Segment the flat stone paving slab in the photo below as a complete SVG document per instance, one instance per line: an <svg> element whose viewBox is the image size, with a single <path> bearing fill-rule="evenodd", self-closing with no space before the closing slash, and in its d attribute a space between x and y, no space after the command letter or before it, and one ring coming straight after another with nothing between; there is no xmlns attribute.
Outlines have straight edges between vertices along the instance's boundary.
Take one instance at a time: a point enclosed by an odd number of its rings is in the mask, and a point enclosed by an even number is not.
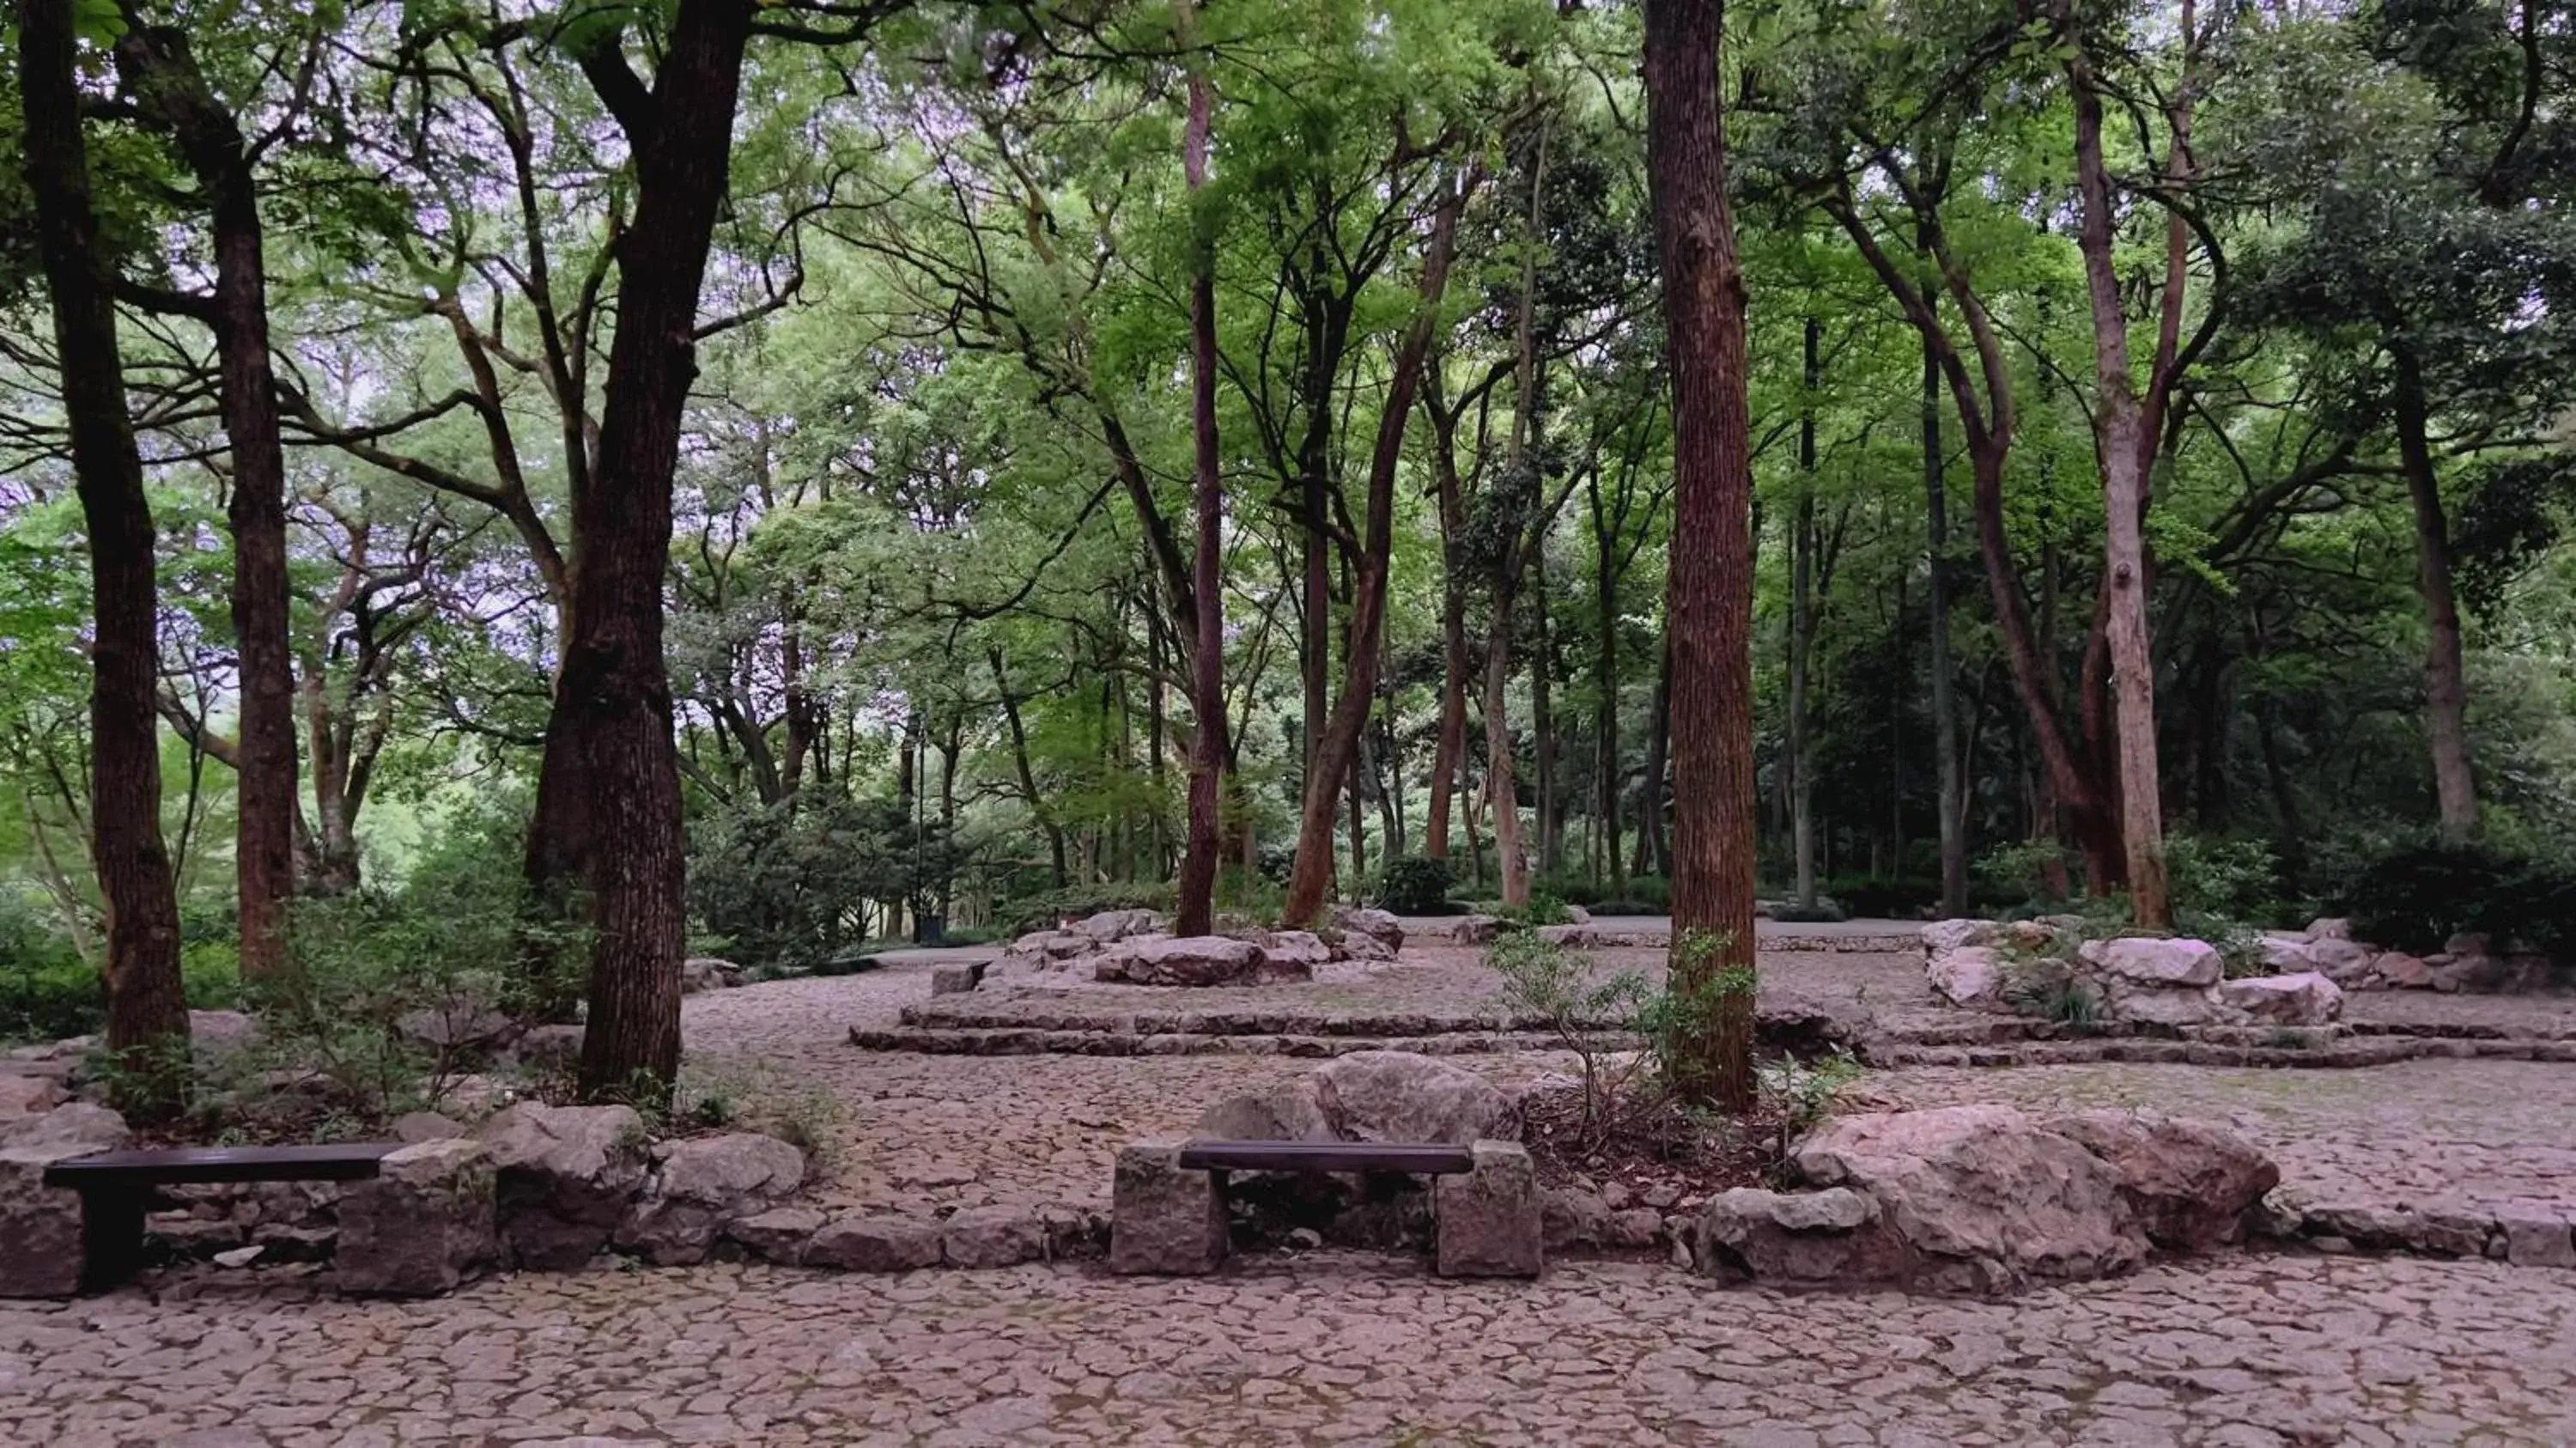
<svg viewBox="0 0 2576 1448"><path fill-rule="evenodd" d="M1570 1265L1537 1284L1442 1282L1369 1259L1320 1258L1209 1279L1122 1279L1066 1267L854 1279L745 1265L493 1280L450 1299L394 1306L337 1300L305 1279L243 1273L155 1303L136 1291L62 1306L0 1306L0 1442L83 1448L151 1444L276 1448L526 1443L913 1444L949 1448L1003 1444L1817 1444L2116 1443L2184 1445L2550 1443L2576 1436L2576 1298L2556 1276L2482 1264L2255 1257L2037 1293L2007 1304L1730 1290L1647 1265Z"/></svg>

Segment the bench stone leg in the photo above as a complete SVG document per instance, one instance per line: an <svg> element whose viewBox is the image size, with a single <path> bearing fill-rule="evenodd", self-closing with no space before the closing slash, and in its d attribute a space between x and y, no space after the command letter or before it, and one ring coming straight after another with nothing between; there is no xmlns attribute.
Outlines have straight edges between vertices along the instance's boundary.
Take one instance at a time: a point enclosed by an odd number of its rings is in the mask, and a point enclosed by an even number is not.
<svg viewBox="0 0 2576 1448"><path fill-rule="evenodd" d="M84 1292L107 1292L132 1280L142 1267L145 1221L150 1202L149 1189L97 1189L81 1194L84 1251L81 1287Z"/></svg>
<svg viewBox="0 0 2576 1448"><path fill-rule="evenodd" d="M1139 1143L1118 1152L1114 1175L1110 1269L1117 1273L1205 1274L1216 1271L1230 1252L1222 1174L1179 1167L1179 1143Z"/></svg>
<svg viewBox="0 0 2576 1448"><path fill-rule="evenodd" d="M68 1298L86 1287L107 1287L131 1272L140 1250L143 1221L141 1199L118 1193L131 1205L102 1213L103 1197L44 1184L48 1166L100 1150L95 1144L47 1142L0 1150L0 1298Z"/></svg>
<svg viewBox="0 0 2576 1448"><path fill-rule="evenodd" d="M1536 1277L1543 1266L1541 1211L1533 1165L1524 1147L1516 1143L1482 1140L1473 1143L1474 1166L1469 1174L1440 1176L1434 1186L1437 1272L1445 1276Z"/></svg>
<svg viewBox="0 0 2576 1448"><path fill-rule="evenodd" d="M469 1138L451 1138L409 1145L383 1159L378 1178L353 1184L340 1198L334 1274L339 1290L352 1295L427 1296L450 1292L468 1276L497 1259L495 1167L486 1144Z"/></svg>

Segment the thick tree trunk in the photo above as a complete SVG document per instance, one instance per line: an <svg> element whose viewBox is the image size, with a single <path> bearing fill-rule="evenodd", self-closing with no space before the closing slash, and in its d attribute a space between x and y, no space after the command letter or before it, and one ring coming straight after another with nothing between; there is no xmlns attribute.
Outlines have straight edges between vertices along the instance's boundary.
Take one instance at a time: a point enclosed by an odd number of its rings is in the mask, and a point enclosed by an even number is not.
<svg viewBox="0 0 2576 1448"><path fill-rule="evenodd" d="M1221 581L1222 504L1217 403L1218 359L1212 239L1194 242L1191 302L1195 532L1193 566L1198 646L1192 653L1192 705L1195 723L1190 757L1185 854L1179 884L1175 932L1184 937L1211 934L1215 885L1219 863L1219 796L1225 709L1221 641L1223 636ZM1212 95L1205 76L1192 72L1184 154L1187 184L1195 199L1206 184Z"/></svg>
<svg viewBox="0 0 2576 1448"><path fill-rule="evenodd" d="M1669 862L1665 827L1668 793L1672 648L1668 628L1660 647L1657 674L1650 706L1648 745L1641 785L1638 848L1632 871L1638 874L1666 872Z"/></svg>
<svg viewBox="0 0 2576 1448"><path fill-rule="evenodd" d="M1486 782L1502 902L1507 905L1526 905L1529 892L1527 864L1523 854L1508 709L1510 619L1511 599L1498 587L1494 603L1496 616L1489 629L1482 684L1482 705L1487 749Z"/></svg>
<svg viewBox="0 0 2576 1448"><path fill-rule="evenodd" d="M1553 699L1554 652L1544 572L1544 547L1534 539L1531 560L1531 597L1536 649L1531 671L1531 688L1540 873L1553 878L1563 873L1564 813L1558 791L1558 751Z"/></svg>
<svg viewBox="0 0 2576 1448"><path fill-rule="evenodd" d="M2102 141L2102 104L2090 65L2080 51L2067 64L2075 100L2077 164L2082 213L2079 235L2091 303L2097 376L2095 417L2105 496L2107 623L2117 734L2117 761L2122 837L2133 918L2142 929L2171 928L2163 848L2152 652L2147 611L2149 582L2143 532L2146 497L2145 467L2151 455L2130 370L2125 317L2114 261L2110 188Z"/></svg>
<svg viewBox="0 0 2576 1448"><path fill-rule="evenodd" d="M116 44L119 70L146 118L172 135L210 208L216 275L211 323L219 359L219 407L231 462L228 516L236 556L231 601L239 674L236 861L240 971L246 980L272 980L289 970L285 915L295 887L294 828L297 809L295 690L289 628L284 465L278 402L270 355L262 232L250 156L235 119L208 87L183 31L163 27L134 27Z"/></svg>
<svg viewBox="0 0 2576 1448"><path fill-rule="evenodd" d="M1432 420L1441 433L1435 440L1435 482L1442 547L1442 615L1444 670L1438 729L1430 785L1424 854L1445 860L1449 853L1449 827L1457 776L1465 746L1468 664L1465 618L1465 578L1461 554L1465 529L1463 491L1455 464L1454 438L1448 434L1454 420L1435 411Z"/></svg>
<svg viewBox="0 0 2576 1448"><path fill-rule="evenodd" d="M2452 577L2451 550L2439 481L2430 452L2428 407L2420 362L2409 344L2394 347L2396 413L2401 457L2415 518L2419 590L2424 601L2429 635L2426 669L2426 713L2440 828L2451 839L2465 838L2478 827L2479 806L2468 746L2462 628Z"/></svg>
<svg viewBox="0 0 2576 1448"><path fill-rule="evenodd" d="M1750 636L1753 555L1744 291L1727 192L1725 143L1717 80L1722 8L1715 0L1644 0L1644 69L1647 98L1647 171L1667 321L1667 348L1674 384L1675 518L1668 581L1673 687L1674 794L1671 987L1688 1002L1680 1090L1688 1097L1740 1112L1753 1103L1755 829Z"/></svg>
<svg viewBox="0 0 2576 1448"><path fill-rule="evenodd" d="M697 307L714 224L727 192L734 117L752 0L680 0L652 91L646 95L609 36L594 40L579 60L624 130L635 157L637 203L634 226L618 239L618 321L610 358L597 468L573 500L575 599L554 724L570 731L580 762L591 828L618 847L593 853L588 881L594 930L580 1085L584 1097L664 1099L677 1074L681 1050L679 966L685 943L685 870L679 781L663 643L663 584L668 564L679 435L692 376Z"/></svg>
<svg viewBox="0 0 2576 1448"><path fill-rule="evenodd" d="M1596 704L1596 848L1591 852L1596 886L1601 868L1608 869L1612 897L1626 896L1628 874L1622 850L1620 814L1619 678L1617 640L1618 563L1616 547L1600 492L1600 476L1597 469L1587 483L1595 542Z"/></svg>
<svg viewBox="0 0 2576 1448"><path fill-rule="evenodd" d="M1426 254L1419 307L1396 353L1372 456L1364 539L1354 582L1349 646L1342 695L1335 703L1306 779L1294 866L1281 916L1284 926L1309 926L1319 917L1334 869L1332 835L1341 780L1354 763L1359 736L1374 699L1393 540L1394 489L1402 458L1403 435L1424 368L1439 303L1445 290L1458 216L1466 198L1463 186L1444 196L1436 212Z"/></svg>
<svg viewBox="0 0 2576 1448"><path fill-rule="evenodd" d="M128 1067L119 1084L121 1107L154 1117L178 1108L185 1094L190 1024L182 985L175 885L160 828L160 774L155 697L158 673L154 528L124 391L112 289L113 258L100 238L82 129L71 0L20 0L18 55L26 172L35 207L37 238L51 300L62 387L92 580L91 803L93 860L105 906L107 1045Z"/></svg>

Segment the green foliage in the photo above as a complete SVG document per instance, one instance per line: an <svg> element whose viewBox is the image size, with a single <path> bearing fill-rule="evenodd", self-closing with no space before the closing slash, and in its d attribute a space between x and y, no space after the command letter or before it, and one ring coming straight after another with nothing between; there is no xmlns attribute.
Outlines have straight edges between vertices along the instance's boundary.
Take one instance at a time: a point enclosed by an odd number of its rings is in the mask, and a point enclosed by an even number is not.
<svg viewBox="0 0 2576 1448"><path fill-rule="evenodd" d="M2003 999L2016 1013L2048 1021L2075 1035L2090 1034L2100 1029L2103 1005L2090 982L2081 977L2063 955L2008 955ZM2070 953L2076 942L2068 941L2066 948Z"/></svg>
<svg viewBox="0 0 2576 1448"><path fill-rule="evenodd" d="M1785 1057L1758 1065L1757 1082L1764 1098L1778 1115L1783 1136L1794 1137L1824 1122L1837 1098L1866 1073L1858 1060L1840 1047L1811 1063Z"/></svg>
<svg viewBox="0 0 2576 1448"><path fill-rule="evenodd" d="M1534 890L1526 904L1500 906L1495 911L1496 918L1506 925L1520 928L1573 924L1573 916L1567 902L1551 894Z"/></svg>
<svg viewBox="0 0 2576 1448"><path fill-rule="evenodd" d="M1377 906L1400 915L1426 915L1442 913L1456 883L1448 860L1424 856L1402 856L1388 860L1382 868L1372 897Z"/></svg>
<svg viewBox="0 0 2576 1448"><path fill-rule="evenodd" d="M710 930L730 938L749 966L808 967L833 958L865 937L862 910L886 902L907 902L919 911L934 907L959 867L959 851L935 818L924 820L890 800L850 800L817 790L780 804L710 809L693 823L689 888L693 911Z"/></svg>
<svg viewBox="0 0 2576 1448"><path fill-rule="evenodd" d="M2174 832L2165 837L2169 898L2179 920L2212 919L2268 925L2285 923L2280 898L2282 879L2277 856L2269 845L2256 839L2207 836L2189 832Z"/></svg>
<svg viewBox="0 0 2576 1448"><path fill-rule="evenodd" d="M1856 875L1837 877L1826 883L1825 892L1854 918L1912 919L1928 915L1940 900L1939 879L1927 876L1886 876Z"/></svg>
<svg viewBox="0 0 2576 1448"><path fill-rule="evenodd" d="M2070 849L2052 840L2014 840L1995 846L1976 859L1971 868L1980 885L1997 897L2030 905L2063 904L2067 897L2052 888L2051 875L2061 872L2080 881L2083 862Z"/></svg>
<svg viewBox="0 0 2576 1448"><path fill-rule="evenodd" d="M1771 909L1771 918L1782 923L1835 923L1849 918L1842 906L1821 895L1814 906L1803 905L1793 900L1776 902Z"/></svg>
<svg viewBox="0 0 2576 1448"><path fill-rule="evenodd" d="M2485 934L2500 946L2518 941L2564 964L2576 961L2576 859L2510 850L2492 844L2418 837L2396 841L2383 852L2361 862L2338 888L2334 903L2352 918L2356 937L2419 954L2441 951L2455 933Z"/></svg>
<svg viewBox="0 0 2576 1448"><path fill-rule="evenodd" d="M999 914L1013 935L1056 928L1065 921L1076 920L1108 910L1141 909L1169 912L1174 904L1173 888L1166 882L1114 882L1044 892L1009 903Z"/></svg>
<svg viewBox="0 0 2576 1448"><path fill-rule="evenodd" d="M1503 978L1496 1010L1520 1023L1531 1023L1577 1057L1583 1092L1580 1148L1590 1149L1613 1129L1625 1111L1634 1108L1640 1069L1648 1057L1627 1048L1654 993L1643 974L1627 970L1600 977L1591 957L1559 947L1531 931L1516 931L1500 935L1486 953L1486 964Z"/></svg>

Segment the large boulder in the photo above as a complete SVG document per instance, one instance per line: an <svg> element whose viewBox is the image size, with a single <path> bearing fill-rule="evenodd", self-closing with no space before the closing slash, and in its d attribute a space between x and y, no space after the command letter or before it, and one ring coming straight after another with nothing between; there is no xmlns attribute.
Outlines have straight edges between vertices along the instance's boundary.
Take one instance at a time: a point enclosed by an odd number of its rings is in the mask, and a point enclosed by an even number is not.
<svg viewBox="0 0 2576 1448"><path fill-rule="evenodd" d="M1459 945L1484 945L1492 943L1502 929L1503 923L1498 917L1481 914L1471 914L1456 921L1449 931L1452 940Z"/></svg>
<svg viewBox="0 0 2576 1448"><path fill-rule="evenodd" d="M75 1191L45 1186L44 1171L58 1162L123 1148L131 1137L121 1117L111 1110L76 1102L0 1128L0 1298L67 1297L78 1291L85 1255L84 1219L80 1197Z"/></svg>
<svg viewBox="0 0 2576 1448"><path fill-rule="evenodd" d="M468 1138L450 1137L411 1144L382 1159L377 1178L351 1185L338 1199L334 1278L341 1291L356 1295L427 1296L450 1292L471 1274L498 1258L494 1168L488 1144Z"/></svg>
<svg viewBox="0 0 2576 1448"><path fill-rule="evenodd" d="M226 1010L192 1010L188 1013L192 1046L202 1050L234 1050L252 1042L259 1034L259 1024L255 1018L243 1012Z"/></svg>
<svg viewBox="0 0 2576 1448"><path fill-rule="evenodd" d="M2223 1006L2254 1023L2310 1027L2330 1023L2340 1018L2344 1001L2344 991L2324 974L2314 971L2222 981L2215 989L2217 1000Z"/></svg>
<svg viewBox="0 0 2576 1448"><path fill-rule="evenodd" d="M656 1149L657 1163L643 1192L615 1233L616 1245L664 1266L703 1263L726 1222L759 1214L790 1197L804 1182L803 1156L789 1144L764 1134L737 1133L673 1142Z"/></svg>
<svg viewBox="0 0 2576 1448"><path fill-rule="evenodd" d="M2114 1167L2072 1140L2045 1130L2022 1113L2000 1106L1962 1106L1931 1110L1857 1115L1831 1121L1798 1144L1793 1160L1798 1176L1815 1187L1849 1187L1873 1198L1913 1255L1913 1281L1936 1290L2011 1291L2033 1280L2081 1280L2126 1272L2143 1260L2148 1244Z"/></svg>
<svg viewBox="0 0 2576 1448"><path fill-rule="evenodd" d="M0 1128L48 1112L64 1102L66 1094L62 1082L51 1074L0 1074Z"/></svg>
<svg viewBox="0 0 2576 1448"><path fill-rule="evenodd" d="M1275 966L1305 968L1310 974L1314 967L1330 963L1335 957L1332 948L1318 935L1312 932L1296 930L1268 931L1260 943L1268 963Z"/></svg>
<svg viewBox="0 0 2576 1448"><path fill-rule="evenodd" d="M682 964L682 990L684 995L728 988L741 984L745 968L733 961L711 956L685 958Z"/></svg>
<svg viewBox="0 0 2576 1448"><path fill-rule="evenodd" d="M1366 1142L1470 1144L1480 1139L1517 1140L1521 1130L1516 1100L1478 1073L1436 1058L1400 1051L1361 1051L1335 1058L1308 1076L1318 1102L1337 1139Z"/></svg>
<svg viewBox="0 0 2576 1448"><path fill-rule="evenodd" d="M458 998L433 1006L407 1011L394 1019L395 1033L418 1045L446 1055L477 1055L498 1052L520 1032L520 1023L507 1014L471 998Z"/></svg>
<svg viewBox="0 0 2576 1448"><path fill-rule="evenodd" d="M1198 1140L1292 1141L1322 1142L1339 1140L1310 1075L1224 1100L1201 1114L1193 1135Z"/></svg>
<svg viewBox="0 0 2576 1448"><path fill-rule="evenodd" d="M1939 956L1959 949L1990 944L1996 937L1997 927L1991 922L1976 919L1960 918L1931 922L1923 926L1920 935L1927 961Z"/></svg>
<svg viewBox="0 0 2576 1448"><path fill-rule="evenodd" d="M2006 963L1994 947L1978 945L1957 947L1928 957L1925 967L1926 979L1936 995L1951 1005L1972 1009L1990 1009L2002 1006L2007 977Z"/></svg>
<svg viewBox="0 0 2576 1448"><path fill-rule="evenodd" d="M2198 988L2216 984L2223 976L2223 961L2216 949L2205 942L2184 938L2125 937L2088 943L2081 948L2081 958L2111 981L2155 988Z"/></svg>
<svg viewBox="0 0 2576 1448"><path fill-rule="evenodd" d="M2212 1124L2107 1108L2049 1120L2044 1129L2074 1141L2111 1166L2118 1176L2122 1193L2149 1239L2158 1247L2183 1252L2203 1251L2241 1241L2247 1220L2281 1178L2278 1167L2250 1142Z"/></svg>
<svg viewBox="0 0 2576 1448"><path fill-rule="evenodd" d="M1903 1280L1909 1273L1911 1253L1872 1196L1849 1188L1835 1187L1816 1192L1784 1193L1748 1188L1734 1188L1709 1201L1697 1221L1693 1241L1695 1267L1711 1275L1729 1273L1776 1285L1854 1286Z"/></svg>
<svg viewBox="0 0 2576 1448"><path fill-rule="evenodd" d="M2226 1022L2228 1015L2209 988L2163 988L2114 977L2107 982L2105 1012L2114 1020L2134 1025L2148 1025L2179 1031Z"/></svg>
<svg viewBox="0 0 2576 1448"><path fill-rule="evenodd" d="M586 1264L610 1241L647 1176L646 1135L639 1115L626 1106L559 1107L523 1102L492 1117L479 1134L490 1147L495 1168L500 1237L513 1264L531 1270L573 1270Z"/></svg>
<svg viewBox="0 0 2576 1448"><path fill-rule="evenodd" d="M1367 937L1385 946L1390 954L1400 951L1405 941L1405 931L1398 917L1387 911L1371 907L1343 906L1334 909L1330 918L1331 927L1345 936L1357 935Z"/></svg>
<svg viewBox="0 0 2576 1448"><path fill-rule="evenodd" d="M1392 963L1398 958L1398 948L1387 943L1383 938L1355 931L1343 932L1333 944L1334 959L1370 963Z"/></svg>
<svg viewBox="0 0 2576 1448"><path fill-rule="evenodd" d="M1150 909L1125 909L1099 912L1073 924L1068 930L1079 933L1100 944L1108 944L1142 934L1158 932L1163 928L1161 917Z"/></svg>
<svg viewBox="0 0 2576 1448"><path fill-rule="evenodd" d="M1252 942L1222 936L1140 937L1121 942L1099 958L1095 979L1136 984L1192 987L1254 985L1312 978L1309 966L1293 961L1272 962L1266 951Z"/></svg>
<svg viewBox="0 0 2576 1448"><path fill-rule="evenodd" d="M861 1272L891 1272L938 1266L942 1260L942 1228L937 1222L896 1216L853 1215L833 1219L811 1234L801 1257L803 1265Z"/></svg>

